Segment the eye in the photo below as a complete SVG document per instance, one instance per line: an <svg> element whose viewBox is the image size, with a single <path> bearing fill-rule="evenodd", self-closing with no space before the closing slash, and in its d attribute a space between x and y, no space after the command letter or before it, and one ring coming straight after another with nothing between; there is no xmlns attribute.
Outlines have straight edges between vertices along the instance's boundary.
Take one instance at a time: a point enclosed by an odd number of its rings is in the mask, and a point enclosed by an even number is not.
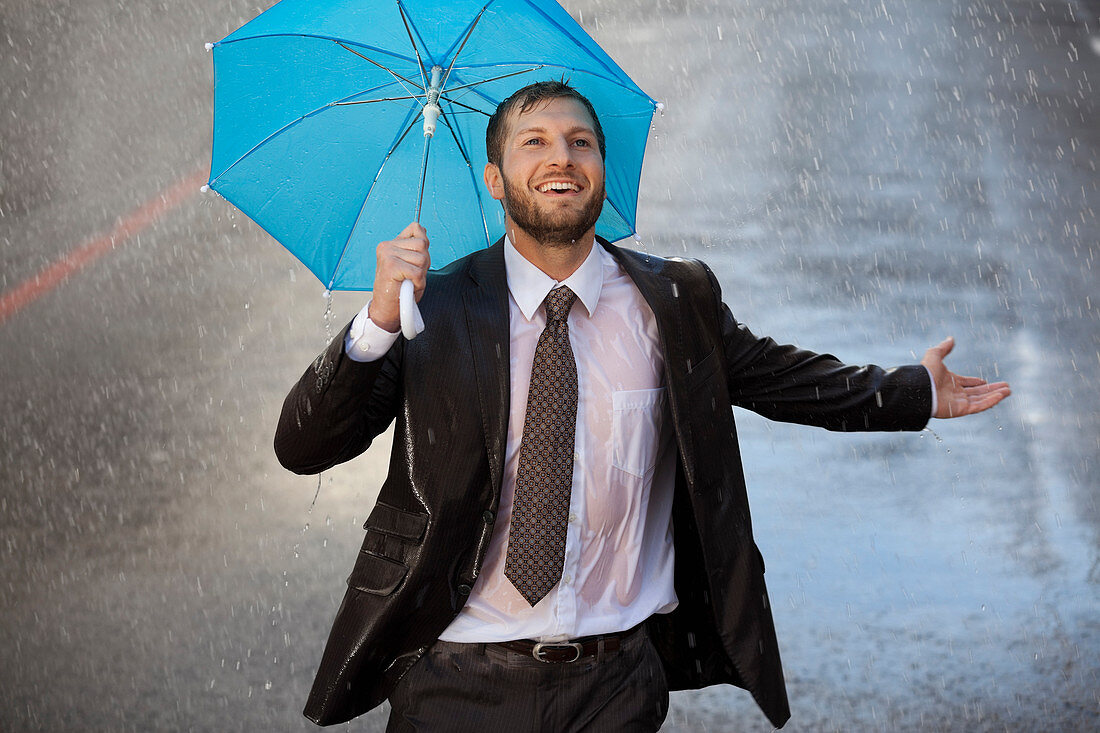
<svg viewBox="0 0 1100 733"><path fill-rule="evenodd" d="M524 141L523 145L537 145L542 141L538 138L531 138L525 141Z"/></svg>
<svg viewBox="0 0 1100 733"><path fill-rule="evenodd" d="M591 147L591 143L588 139L580 138L575 141L574 144L580 147Z"/></svg>

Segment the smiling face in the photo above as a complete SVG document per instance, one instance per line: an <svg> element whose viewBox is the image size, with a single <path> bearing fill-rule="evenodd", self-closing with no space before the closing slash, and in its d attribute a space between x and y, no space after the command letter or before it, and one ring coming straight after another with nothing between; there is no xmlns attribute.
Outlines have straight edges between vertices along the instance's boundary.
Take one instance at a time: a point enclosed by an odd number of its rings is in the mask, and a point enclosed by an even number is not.
<svg viewBox="0 0 1100 733"><path fill-rule="evenodd" d="M513 225L541 245L553 247L567 247L591 240L604 201L604 162L600 152L592 118L580 102L565 97L551 99L525 112L514 111L506 123L501 165L487 164L485 172L485 181L495 199L502 200L511 231Z"/></svg>

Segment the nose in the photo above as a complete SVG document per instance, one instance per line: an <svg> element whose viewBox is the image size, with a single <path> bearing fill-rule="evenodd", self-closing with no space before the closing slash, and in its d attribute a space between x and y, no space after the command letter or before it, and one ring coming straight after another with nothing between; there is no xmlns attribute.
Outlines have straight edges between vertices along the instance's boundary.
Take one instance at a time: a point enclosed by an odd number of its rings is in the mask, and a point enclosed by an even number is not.
<svg viewBox="0 0 1100 733"><path fill-rule="evenodd" d="M565 138L561 138L554 141L549 148L547 161L549 165L561 168L570 168L574 166L573 157L573 149Z"/></svg>

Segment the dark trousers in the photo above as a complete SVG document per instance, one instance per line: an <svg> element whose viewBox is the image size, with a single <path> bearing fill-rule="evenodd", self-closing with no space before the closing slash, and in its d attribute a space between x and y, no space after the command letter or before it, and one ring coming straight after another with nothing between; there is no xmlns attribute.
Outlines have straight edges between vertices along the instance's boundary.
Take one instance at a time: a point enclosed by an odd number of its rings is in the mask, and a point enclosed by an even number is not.
<svg viewBox="0 0 1100 733"><path fill-rule="evenodd" d="M605 652L570 663L544 663L531 657L490 644L465 644L438 641L399 682L390 697L391 709L387 733L425 732L432 733L564 733L570 731L652 733L659 729L668 711L668 687L659 656L644 630L627 637L616 652Z"/></svg>

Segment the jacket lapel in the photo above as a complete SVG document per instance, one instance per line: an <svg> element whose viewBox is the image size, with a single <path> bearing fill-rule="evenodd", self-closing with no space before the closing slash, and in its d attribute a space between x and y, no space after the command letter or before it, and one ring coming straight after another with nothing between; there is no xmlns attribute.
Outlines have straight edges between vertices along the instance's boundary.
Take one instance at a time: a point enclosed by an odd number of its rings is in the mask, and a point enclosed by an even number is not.
<svg viewBox="0 0 1100 733"><path fill-rule="evenodd" d="M631 278L650 307L656 318L661 350L665 361L664 370L668 400L678 446L687 480L694 486L694 455L689 421L682 418L685 413L682 409L687 387L683 377L693 369L683 340L686 331L676 283L663 272L665 260L659 257L621 249L601 239L600 243L613 255Z"/></svg>
<svg viewBox="0 0 1100 733"><path fill-rule="evenodd" d="M508 296L502 238L492 246L473 257L469 271L473 284L464 294L465 316L470 339L470 353L472 357L477 381L477 392L480 405L493 486L497 491L502 484L502 479L510 397L510 366Z"/></svg>

